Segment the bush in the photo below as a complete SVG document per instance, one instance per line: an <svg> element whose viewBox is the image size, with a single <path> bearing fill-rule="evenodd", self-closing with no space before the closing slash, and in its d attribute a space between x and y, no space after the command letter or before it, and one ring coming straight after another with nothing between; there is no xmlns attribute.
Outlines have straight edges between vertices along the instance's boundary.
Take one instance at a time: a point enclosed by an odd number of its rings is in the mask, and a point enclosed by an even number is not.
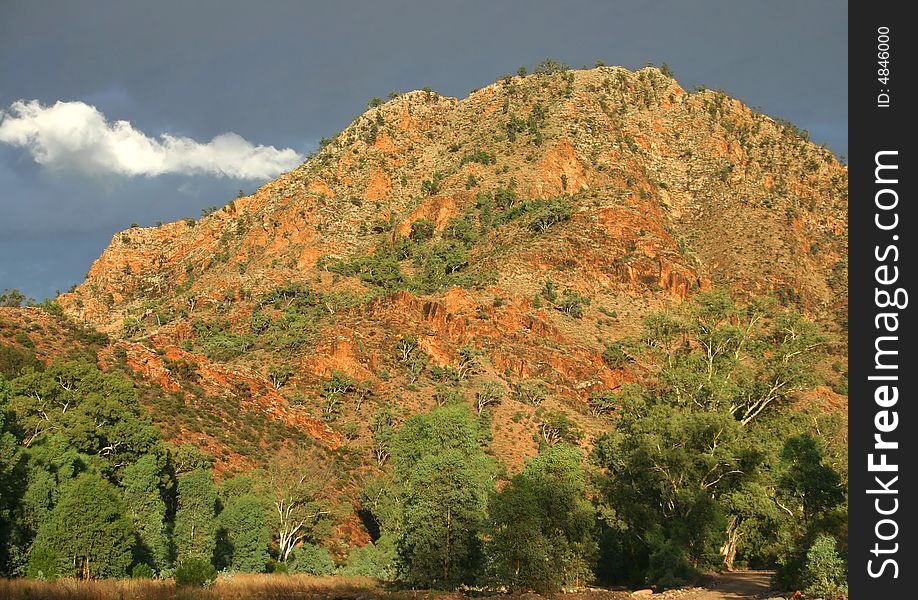
<svg viewBox="0 0 918 600"><path fill-rule="evenodd" d="M558 298L557 291L557 284L550 279L545 281L542 289L540 292L541 296L547 300L552 303L556 302Z"/></svg>
<svg viewBox="0 0 918 600"><path fill-rule="evenodd" d="M529 225L529 229L538 233L544 233L553 226L570 220L573 213L573 207L567 199L560 198L556 198L545 203L533 207L532 212L532 216ZM566 189L566 177L562 175L562 180Z"/></svg>
<svg viewBox="0 0 918 600"><path fill-rule="evenodd" d="M350 576L360 576L392 581L396 575L395 563L396 555L394 544L386 535L377 541L358 548L354 548L348 555L346 566L342 570L342 574Z"/></svg>
<svg viewBox="0 0 918 600"><path fill-rule="evenodd" d="M563 63L550 58L546 58L538 64L535 70L535 74L551 74L570 70L571 67Z"/></svg>
<svg viewBox="0 0 918 600"><path fill-rule="evenodd" d="M591 300L587 297L583 296L571 289L566 289L562 297L556 306L556 309L574 318L581 319L584 313L584 306L589 305Z"/></svg>
<svg viewBox="0 0 918 600"><path fill-rule="evenodd" d="M144 563L138 563L132 568L131 575L131 579L151 579L156 575L152 567Z"/></svg>
<svg viewBox="0 0 918 600"><path fill-rule="evenodd" d="M513 386L513 395L515 399L531 406L537 406L543 402L548 395L548 387L544 382L536 380L534 381L523 381Z"/></svg>
<svg viewBox="0 0 918 600"><path fill-rule="evenodd" d="M668 589L681 586L695 579L700 574L692 565L684 550L675 542L669 540L665 542L650 555L648 569L648 578L655 583L660 589Z"/></svg>
<svg viewBox="0 0 918 600"><path fill-rule="evenodd" d="M283 562L271 561L268 566L268 572L276 574L282 574L286 575L289 574L289 569L287 564Z"/></svg>
<svg viewBox="0 0 918 600"><path fill-rule="evenodd" d="M434 223L427 219L421 218L411 223L411 230L409 236L412 241L420 242L430 240L433 236L435 227Z"/></svg>
<svg viewBox="0 0 918 600"><path fill-rule="evenodd" d="M174 579L177 586L187 586L202 587L211 583L217 578L217 571L209 561L199 558L192 557L185 560L178 565L175 571Z"/></svg>
<svg viewBox="0 0 918 600"><path fill-rule="evenodd" d="M450 218L442 232L444 239L456 241L462 243L465 247L470 248L477 240L478 236L475 230L475 226L471 219L466 216L454 217Z"/></svg>
<svg viewBox="0 0 918 600"><path fill-rule="evenodd" d="M372 233L376 233L376 234L388 232L392 230L394 225L393 221L390 217L389 219L377 219L373 224L371 228Z"/></svg>
<svg viewBox="0 0 918 600"><path fill-rule="evenodd" d="M482 150L477 150L477 151L464 155L460 162L460 166L473 162L478 163L483 165L496 164L496 156L492 153Z"/></svg>
<svg viewBox="0 0 918 600"><path fill-rule="evenodd" d="M126 317L123 322L123 330L125 336L133 336L138 334L141 330L141 324L139 320L135 318L131 317Z"/></svg>
<svg viewBox="0 0 918 600"><path fill-rule="evenodd" d="M43 365L31 351L13 346L0 345L0 375L9 379L17 377L27 368L31 368L37 371L42 370Z"/></svg>
<svg viewBox="0 0 918 600"><path fill-rule="evenodd" d="M21 331L16 333L14 337L15 341L24 347L31 349L35 348L35 345L31 338L24 332Z"/></svg>
<svg viewBox="0 0 918 600"><path fill-rule="evenodd" d="M820 535L811 545L806 556L806 563L803 570L802 582L804 586L804 592L807 598L833 600L847 597L847 586L845 568L845 564L836 551L836 542L833 537L826 535Z"/></svg>
<svg viewBox="0 0 918 600"><path fill-rule="evenodd" d="M618 341L607 344L602 356L605 363L612 369L620 369L625 367L628 363L633 361L633 359L626 349L624 344L620 341Z"/></svg>
<svg viewBox="0 0 918 600"><path fill-rule="evenodd" d="M444 176L441 172L435 172L431 179L425 180L422 183L421 188L423 195L432 196L438 193L440 189L440 184Z"/></svg>
<svg viewBox="0 0 918 600"><path fill-rule="evenodd" d="M46 580L54 580L59 576L58 561L56 553L52 550L42 545L36 545L29 554L29 560L26 572L28 578L32 578Z"/></svg>
<svg viewBox="0 0 918 600"><path fill-rule="evenodd" d="M288 562L288 568L292 573L318 575L329 575L334 573L335 569L335 565L328 550L322 547L305 541L302 546L296 549L292 557Z"/></svg>

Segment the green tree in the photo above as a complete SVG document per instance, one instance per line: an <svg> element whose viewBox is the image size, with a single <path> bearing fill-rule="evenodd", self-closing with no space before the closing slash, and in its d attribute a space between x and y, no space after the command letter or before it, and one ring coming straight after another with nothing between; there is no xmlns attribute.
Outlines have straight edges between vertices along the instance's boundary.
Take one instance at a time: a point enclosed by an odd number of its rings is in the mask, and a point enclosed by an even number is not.
<svg viewBox="0 0 918 600"><path fill-rule="evenodd" d="M795 504L799 505L804 527L808 526L816 517L844 501L844 494L839 475L823 462L823 455L814 438L806 433L787 439L781 454L781 458L787 466L779 481L780 490L786 495L796 500Z"/></svg>
<svg viewBox="0 0 918 600"><path fill-rule="evenodd" d="M353 548L348 556L347 561L341 571L342 575L368 577L390 581L396 577L396 554L393 536L389 535L383 535L377 540L362 547Z"/></svg>
<svg viewBox="0 0 918 600"><path fill-rule="evenodd" d="M14 288L15 289L5 289L0 292L0 307L10 307L17 308L26 305L31 305L35 303L35 300L24 295L19 290Z"/></svg>
<svg viewBox="0 0 918 600"><path fill-rule="evenodd" d="M309 542L305 542L294 551L289 560L291 573L301 573L321 576L334 574L335 568L335 564L328 550L322 547Z"/></svg>
<svg viewBox="0 0 918 600"><path fill-rule="evenodd" d="M629 353L627 349L627 344L625 340L618 340L618 341L607 344L603 353L603 359L606 365L613 369L622 369L634 360Z"/></svg>
<svg viewBox="0 0 918 600"><path fill-rule="evenodd" d="M378 465L381 466L385 464L391 455L391 445L395 432L394 428L395 418L390 406L386 404L376 412L370 425L370 431L372 435L373 444L372 451Z"/></svg>
<svg viewBox="0 0 918 600"><path fill-rule="evenodd" d="M468 215L452 217L451 216L442 232L444 239L457 241L463 244L466 248L470 248L477 241L478 237L473 221ZM477 181L472 181L471 186L477 185ZM474 177L470 175L470 178L474 179Z"/></svg>
<svg viewBox="0 0 918 600"><path fill-rule="evenodd" d="M47 521L40 527L32 551L38 561L43 551L51 551L57 557L59 571L63 574L72 574L84 579L125 576L131 563L135 534L130 520L126 515L126 509L117 488L94 473L83 473L66 487Z"/></svg>
<svg viewBox="0 0 918 600"><path fill-rule="evenodd" d="M556 305L556 309L574 318L581 319L584 313L584 307L590 304L590 299L570 289L566 289Z"/></svg>
<svg viewBox="0 0 918 600"><path fill-rule="evenodd" d="M654 581L667 580L673 586L688 572L681 566L687 562L693 570L718 566L720 545L727 524L722 498L740 485L749 472L757 467L756 455L744 442L740 424L727 412L697 412L661 403L646 403L642 399L623 405L620 419L615 429L600 439L595 452L610 475L606 492L625 536L638 547L634 552L646 560L656 553L659 570L651 575Z"/></svg>
<svg viewBox="0 0 918 600"><path fill-rule="evenodd" d="M27 348L23 348L13 345L0 345L0 376L10 379L17 377L22 374L28 369L38 371L42 369L43 365L36 357L33 351Z"/></svg>
<svg viewBox="0 0 918 600"><path fill-rule="evenodd" d="M552 74L569 70L571 67L563 63L550 58L546 58L537 65L535 71L536 74L545 75Z"/></svg>
<svg viewBox="0 0 918 600"><path fill-rule="evenodd" d="M415 256L421 269L411 285L417 290L423 292L432 292L454 284L457 278L468 265L468 251L464 244L454 241L448 241L436 244Z"/></svg>
<svg viewBox="0 0 918 600"><path fill-rule="evenodd" d="M41 526L49 521L51 512L60 499L63 490L67 488L74 478L88 469L91 458L78 452L71 447L62 435L45 435L23 450L27 464L25 487L15 516L13 553L22 555L28 551L31 542Z"/></svg>
<svg viewBox="0 0 918 600"><path fill-rule="evenodd" d="M561 198L555 198L537 206L533 211L528 225L529 229L537 233L544 233L556 225L570 220L573 214L573 207L568 199ZM562 175L562 181L566 190L566 176Z"/></svg>
<svg viewBox="0 0 918 600"><path fill-rule="evenodd" d="M409 237L412 241L419 242L423 242L429 240L433 237L435 226L433 222L427 219L421 218L412 222Z"/></svg>
<svg viewBox="0 0 918 600"><path fill-rule="evenodd" d="M34 514L36 527L45 518L59 498L61 486L88 468L87 462L89 457L78 452L68 445L66 439L59 435L48 435L21 449L28 463L28 478L26 492L23 500L27 516Z"/></svg>
<svg viewBox="0 0 918 600"><path fill-rule="evenodd" d="M64 438L70 446L91 458L92 464L113 481L117 481L118 472L123 466L134 462L157 445L162 437L141 409L132 381L119 371L104 373L94 364L84 359L71 361L54 361L44 371L26 373L12 381L12 396L10 404L24 432L23 445L29 446L42 436L52 432Z"/></svg>
<svg viewBox="0 0 918 600"><path fill-rule="evenodd" d="M539 380L525 380L513 385L512 389L513 397L519 401L532 406L538 406L548 397L549 391L548 386L543 382Z"/></svg>
<svg viewBox="0 0 918 600"><path fill-rule="evenodd" d="M279 389L284 386L293 374L293 369L288 365L274 365L269 368L269 377L275 389Z"/></svg>
<svg viewBox="0 0 918 600"><path fill-rule="evenodd" d="M346 395L356 392L359 387L359 382L343 371L333 370L329 378L323 381L320 393L324 399L323 408L323 412L327 419L331 419L336 418Z"/></svg>
<svg viewBox="0 0 918 600"><path fill-rule="evenodd" d="M544 414L541 418L537 432L534 437L540 446L552 446L561 443L566 443L572 445L577 445L583 437L583 433L577 423L573 420L564 412L556 412L552 411Z"/></svg>
<svg viewBox="0 0 918 600"><path fill-rule="evenodd" d="M316 541L329 530L334 514L329 503L328 492L333 488L335 479L324 461L312 451L292 450L278 454L274 459L259 475L260 495L269 503L269 527L278 548L278 560L287 562L296 546L304 541Z"/></svg>
<svg viewBox="0 0 918 600"><path fill-rule="evenodd" d="M804 592L808 598L831 600L847 598L847 580L845 562L836 552L836 540L829 535L818 536L807 552L803 576Z"/></svg>
<svg viewBox="0 0 918 600"><path fill-rule="evenodd" d="M171 448L169 454L169 459L171 463L171 467L177 476L198 469L208 470L214 465L214 458L189 442L175 447Z"/></svg>
<svg viewBox="0 0 918 600"><path fill-rule="evenodd" d="M146 564L159 571L167 566L170 553L166 528L166 506L160 489L164 468L160 458L154 455L147 454L141 457L137 462L127 466L123 472L122 480L123 496L129 517L138 536L136 562Z"/></svg>
<svg viewBox="0 0 918 600"><path fill-rule="evenodd" d="M598 549L594 530L595 514L585 495L586 482L579 451L563 444L548 448L529 462L523 472L514 478L490 503L488 535L485 550L488 573L493 581L512 590L532 589L541 592L555 592L565 585L580 585L592 577L590 566Z"/></svg>
<svg viewBox="0 0 918 600"><path fill-rule="evenodd" d="M60 574L58 565L59 561L57 554L45 546L34 546L29 556L29 561L26 570L26 574L29 578L33 578L49 580L55 580Z"/></svg>
<svg viewBox="0 0 918 600"><path fill-rule="evenodd" d="M497 405L502 402L504 394L504 389L497 381L489 380L482 382L479 388L475 393L475 406L477 414L481 415L482 411L488 406Z"/></svg>
<svg viewBox="0 0 918 600"><path fill-rule="evenodd" d="M494 464L479 445L478 424L464 405L442 407L428 414L411 417L398 433L393 445L393 468L402 499L400 528L397 541L398 569L401 576L411 584L439 589L448 589L473 580L478 570L480 554L479 532L489 493L493 486Z"/></svg>
<svg viewBox="0 0 918 600"><path fill-rule="evenodd" d="M210 469L197 468L177 476L177 502L173 538L178 561L182 562L190 558L196 558L209 562L213 561L216 544L216 514L217 496Z"/></svg>
<svg viewBox="0 0 918 600"><path fill-rule="evenodd" d="M616 568L638 580L645 578L665 587L678 584L703 569L732 565L739 551L773 563L781 555L774 548L797 544L799 537L788 524L794 516L786 497L813 498L810 515L830 508L840 499L837 478L822 470L813 474L801 465L819 465L805 445L795 444L780 457L785 440L801 431L782 412L799 391L815 383L812 373L820 346L826 341L817 328L794 313L777 311L773 303L755 300L739 305L725 291L702 292L674 312L652 314L646 319L640 342L627 350L650 374L643 389L634 388L618 397L616 428L599 439L594 455L608 475L603 484L606 555L619 562Z"/></svg>
<svg viewBox="0 0 918 600"><path fill-rule="evenodd" d="M271 537L265 519L265 509L262 500L250 493L231 499L220 514L218 521L219 526L231 551L231 557L227 564L233 571L259 573L264 571L269 560L268 549Z"/></svg>
<svg viewBox="0 0 918 600"><path fill-rule="evenodd" d="M744 305L737 305L726 290L716 290L699 294L677 314L657 313L645 319L643 338L645 350L660 368L658 374L660 394L670 403L702 410L727 410L745 426L768 410L786 404L797 392L814 384L813 372L819 349L827 342L814 323L805 321L801 315L791 312L776 312L773 303L760 299Z"/></svg>
<svg viewBox="0 0 918 600"><path fill-rule="evenodd" d="M11 573L10 553L14 534L14 520L26 483L26 458L19 444L21 434L14 415L9 409L10 386L0 374L0 575Z"/></svg>

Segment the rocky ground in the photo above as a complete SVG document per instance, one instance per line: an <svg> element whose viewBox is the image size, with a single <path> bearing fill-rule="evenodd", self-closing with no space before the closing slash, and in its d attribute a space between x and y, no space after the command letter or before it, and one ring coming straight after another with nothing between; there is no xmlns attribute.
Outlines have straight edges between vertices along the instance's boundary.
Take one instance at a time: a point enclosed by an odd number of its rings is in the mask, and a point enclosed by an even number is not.
<svg viewBox="0 0 918 600"><path fill-rule="evenodd" d="M770 582L774 572L768 571L736 571L727 573L712 575L703 587L678 589L655 594L650 590L640 590L630 594L631 598L641 597L645 598L667 600L746 600L757 599L779 600L780 596L773 595Z"/></svg>

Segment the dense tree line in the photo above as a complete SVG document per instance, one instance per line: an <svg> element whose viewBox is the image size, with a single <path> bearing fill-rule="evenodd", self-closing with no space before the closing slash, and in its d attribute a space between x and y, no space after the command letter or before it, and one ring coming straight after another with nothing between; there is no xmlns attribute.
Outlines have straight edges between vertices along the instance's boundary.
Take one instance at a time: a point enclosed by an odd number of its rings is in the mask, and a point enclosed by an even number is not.
<svg viewBox="0 0 918 600"><path fill-rule="evenodd" d="M840 426L829 416L795 408L799 393L816 385L821 354L829 341L814 324L764 301L737 302L724 292L706 292L676 310L648 316L642 335L616 342L607 353L636 374L638 383L589 395L594 416L610 423L585 454L574 435L545 438L538 453L513 477L491 454L489 416L450 396L434 411L401 422L383 408L372 421L373 455L382 475L366 482L362 495L363 514L375 541L337 560L324 548L340 510L330 500L334 478L325 459L308 450L289 450L264 468L215 483L209 458L193 448L166 445L139 405L132 382L119 371L103 372L87 361L57 361L39 370L30 362L17 376L0 380L0 567L7 575L105 577L171 575L214 570L359 574L398 580L413 586L449 589L465 584L548 591L591 582L669 587L689 581L705 570L741 565L778 568L782 585L825 597L844 593L843 557L846 550L845 448L832 435ZM406 340L405 361L412 356Z"/></svg>
<svg viewBox="0 0 918 600"><path fill-rule="evenodd" d="M648 316L642 335L610 344L607 352L618 368L628 363L640 383L590 394L593 415L611 422L587 456L577 447L577 435L543 436L540 453L529 461L519 475L509 478L488 454L485 413L476 416L465 404L449 404L428 414L412 417L396 430L384 413L374 424L377 454L391 463L389 474L364 489L364 505L378 521L379 539L361 552L373 554L378 576L396 577L413 585L446 588L463 584L549 591L593 581L610 584L675 586L692 580L705 570L743 566L778 568L781 587L807 589L816 598L844 594L843 556L846 549L845 442L834 434L844 431L837 417L803 409L799 394L817 384L819 365L829 341L814 324L765 300L737 303L727 292L705 292L677 310Z"/></svg>
<svg viewBox="0 0 918 600"><path fill-rule="evenodd" d="M326 533L331 514L312 479L320 475L315 458L308 460L301 454L281 455L271 467L215 483L211 458L191 446L174 447L166 444L138 402L133 382L120 371L103 372L85 359L57 361L38 371L31 365L9 381L0 376L0 476L0 568L4 574L51 578L64 575L84 578L171 575L186 562L246 572L264 572L274 561L269 551L280 543L280 561L289 561L295 543L309 542Z"/></svg>

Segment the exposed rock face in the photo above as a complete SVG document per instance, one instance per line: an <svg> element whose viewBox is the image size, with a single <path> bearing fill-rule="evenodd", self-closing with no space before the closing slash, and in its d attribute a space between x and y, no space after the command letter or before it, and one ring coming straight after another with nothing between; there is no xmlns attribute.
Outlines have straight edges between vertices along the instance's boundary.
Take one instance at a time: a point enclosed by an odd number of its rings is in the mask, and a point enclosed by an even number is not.
<svg viewBox="0 0 918 600"><path fill-rule="evenodd" d="M439 232L451 218L474 205L476 193L514 184L520 198L542 198L578 193L573 226L547 238L551 257L534 253L536 243L505 256L500 275L531 275L576 259L577 274L608 288L624 282L626 288L659 287L674 297L684 297L705 280L756 288L783 288L798 295L814 312L836 307L843 287L826 280L844 257L847 173L828 152L807 142L794 131L715 91L688 93L652 67L633 73L619 68L605 67L571 73L570 84L563 74L517 77L478 90L462 101L427 92L412 92L366 112L304 165L192 225L182 222L118 233L76 292L60 299L70 314L116 331L123 317L146 301L191 292L203 300L221 298L228 289L266 289L273 282L307 278L320 255L346 257L361 254L380 241L367 230L375 220L397 216L399 235L408 235L412 222L422 217L434 222ZM436 194L424 199L423 182L439 175ZM494 155L493 165L467 159L476 150Z"/></svg>
<svg viewBox="0 0 918 600"><path fill-rule="evenodd" d="M331 451L354 450L361 458L354 471L367 469L371 436L367 424L382 404L394 404L403 416L435 407L438 387L460 372L457 390L469 399L484 381L498 382L507 395L492 411L495 452L513 468L536 449L535 435L543 412L564 411L589 434L610 424L587 409L589 393L633 381L634 374L603 362L604 344L639 331L643 316L711 286L729 286L738 293L774 293L830 326L841 323L847 307L846 169L792 126L779 123L714 90L689 93L653 67L638 71L606 68L507 78L458 100L427 92L411 92L365 112L303 165L203 218L120 232L93 265L84 283L58 300L68 315L120 338L130 369L180 399L190 388L168 366L192 361L206 396L219 396L242 413L281 424ZM432 241L418 240L416 253L397 257L401 283L382 290L366 267L338 268L403 243L420 218L432 222ZM419 284L434 244L454 244L456 218L465 218L472 229L460 277L435 286ZM329 413L321 386L337 372L363 383L359 400L350 392L341 415ZM294 300L270 294L292 284L313 290L308 322L278 326ZM531 226L529 209L558 198L570 211L544 227ZM544 384L548 397L537 407L510 392L526 382ZM588 299L581 317L550 298L549 281L557 291ZM179 434L224 457L227 444L199 430ZM426 358L419 374L395 347L408 338ZM288 366L291 376L277 387L269 378L272 367ZM224 357L207 336L241 349ZM225 414L225 428L247 427ZM471 349L478 357L471 368L462 356ZM510 190L505 206L497 206L500 190ZM296 345L279 338L297 334Z"/></svg>

